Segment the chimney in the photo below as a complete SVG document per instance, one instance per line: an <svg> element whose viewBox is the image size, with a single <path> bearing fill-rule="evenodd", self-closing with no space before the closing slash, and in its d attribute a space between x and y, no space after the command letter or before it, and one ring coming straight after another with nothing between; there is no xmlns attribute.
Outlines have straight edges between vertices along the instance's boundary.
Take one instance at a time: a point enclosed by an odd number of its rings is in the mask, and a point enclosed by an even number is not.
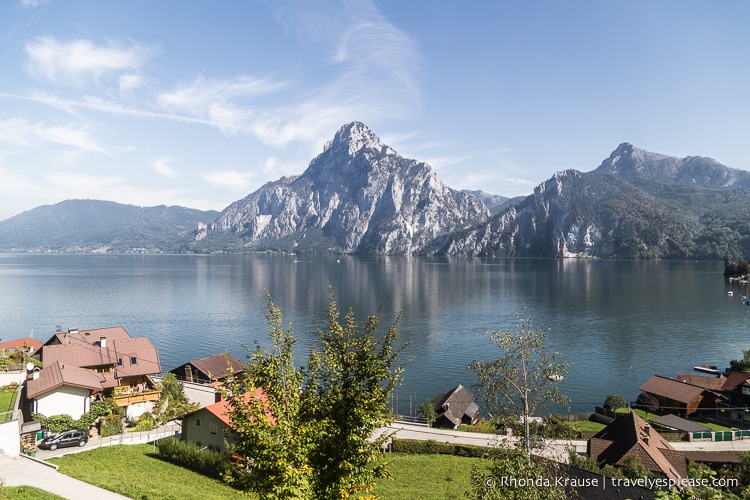
<svg viewBox="0 0 750 500"><path fill-rule="evenodd" d="M644 425L644 429L648 437L649 435L650 437L650 431L651 427L648 423Z"/></svg>
<svg viewBox="0 0 750 500"><path fill-rule="evenodd" d="M32 372L32 380L36 380L38 379L40 375L38 370L36 370Z"/></svg>
<svg viewBox="0 0 750 500"><path fill-rule="evenodd" d="M106 348L106 342L107 340L105 336L101 336L100 339L100 346L102 349Z"/></svg>

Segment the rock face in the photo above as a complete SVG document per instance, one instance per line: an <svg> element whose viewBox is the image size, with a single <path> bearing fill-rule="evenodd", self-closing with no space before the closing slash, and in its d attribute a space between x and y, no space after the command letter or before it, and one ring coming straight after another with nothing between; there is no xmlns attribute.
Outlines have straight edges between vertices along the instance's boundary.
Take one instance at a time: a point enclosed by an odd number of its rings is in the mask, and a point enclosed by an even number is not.
<svg viewBox="0 0 750 500"><path fill-rule="evenodd" d="M418 254L437 237L486 221L490 215L484 204L472 196L452 189L443 184L427 164L402 157L385 144L364 124L356 122L343 126L320 155L313 160L303 174L268 183L255 192L229 206L216 220L200 228L195 235L196 240L215 246L260 250L265 249L326 253L338 252L347 253L409 255Z"/></svg>
<svg viewBox="0 0 750 500"><path fill-rule="evenodd" d="M710 158L697 156L680 158L645 151L627 143L622 143L612 153L594 172L599 173L611 173L630 180L642 180L665 184L675 184L708 188L750 187L750 172L729 168Z"/></svg>
<svg viewBox="0 0 750 500"><path fill-rule="evenodd" d="M678 158L646 152L624 142L595 171L584 173L574 170L559 172L536 188L533 194L509 206L486 222L435 241L425 252L432 255L512 257L594 257L651 259L656 258L690 258L721 259L725 256L740 258L750 253L750 231L748 207L750 203L749 173L724 166L709 158L698 157Z"/></svg>
<svg viewBox="0 0 750 500"><path fill-rule="evenodd" d="M283 252L337 254L520 257L564 258L568 257L716 259L742 259L750 255L750 173L725 166L707 157L678 158L644 151L624 142L592 172L569 170L556 173L526 197L509 199L480 192L459 192L444 185L427 164L401 157L361 123L355 122L342 127L301 175L286 177L267 184L220 212L202 212L176 207L135 207L90 200L72 200L48 207L40 207L0 223L0 251L166 252Z"/></svg>

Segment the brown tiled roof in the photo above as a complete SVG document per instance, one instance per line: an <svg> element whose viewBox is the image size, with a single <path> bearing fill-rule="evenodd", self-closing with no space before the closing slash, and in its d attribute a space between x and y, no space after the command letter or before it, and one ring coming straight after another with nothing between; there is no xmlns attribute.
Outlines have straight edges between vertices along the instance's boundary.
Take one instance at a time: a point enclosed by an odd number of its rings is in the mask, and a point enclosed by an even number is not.
<svg viewBox="0 0 750 500"><path fill-rule="evenodd" d="M627 456L633 454L637 455L644 466L655 473L673 480L679 484L680 480L687 477L687 467L684 456L673 448L664 438L635 413L632 412L625 416L617 419L589 440L588 447L590 456L596 459L600 465L623 465L623 459Z"/></svg>
<svg viewBox="0 0 750 500"><path fill-rule="evenodd" d="M661 397L668 398L681 403L687 404L693 401L705 391L704 388L687 383L656 375L640 387L640 390Z"/></svg>
<svg viewBox="0 0 750 500"><path fill-rule="evenodd" d="M116 358L109 347L103 349L97 346L81 343L65 343L67 344L47 345L43 347L42 354L42 360L44 365L51 364L58 362L65 364L81 367L94 367L108 365L112 365L116 363Z"/></svg>
<svg viewBox="0 0 750 500"><path fill-rule="evenodd" d="M433 399L432 404L435 409L438 419L443 416L449 420L455 425L459 425L464 415L474 417L478 411L478 407L474 401L474 396L470 391L460 384L450 391L439 395Z"/></svg>
<svg viewBox="0 0 750 500"><path fill-rule="evenodd" d="M98 345L101 337L106 337L107 340L129 339L133 337L121 326L114 326L102 328L85 330L71 329L66 332L58 332L45 342L44 346L57 344L76 343L84 343L94 345Z"/></svg>
<svg viewBox="0 0 750 500"><path fill-rule="evenodd" d="M723 453L699 451L684 451L683 453L686 459L701 463L724 464L740 464L741 460L740 455L735 453Z"/></svg>
<svg viewBox="0 0 750 500"><path fill-rule="evenodd" d="M713 391L721 391L727 379L725 375L721 374L718 376L706 376L695 374L686 374L678 373L676 379L676 380L704 388Z"/></svg>
<svg viewBox="0 0 750 500"><path fill-rule="evenodd" d="M32 398L64 385L86 388L95 391L102 390L105 377L91 370L88 370L73 366L64 366L57 362L47 366L39 372L39 378L31 380L27 382L27 397Z"/></svg>
<svg viewBox="0 0 750 500"><path fill-rule="evenodd" d="M225 353L207 357L187 362L202 373L215 379L223 379L231 375L235 375L244 371L243 363L235 357L225 352Z"/></svg>
<svg viewBox="0 0 750 500"><path fill-rule="evenodd" d="M123 377L153 374L161 372L159 357L156 349L147 338L136 338L138 339L116 340L112 342L112 350L115 354L115 370L117 377Z"/></svg>
<svg viewBox="0 0 750 500"><path fill-rule="evenodd" d="M731 372L727 378L722 388L725 391L732 391L749 379L750 379L750 374L739 372Z"/></svg>
<svg viewBox="0 0 750 500"><path fill-rule="evenodd" d="M42 350L42 359L44 366L58 363L62 366L75 366L85 368L93 368L103 366L114 366L116 378L161 373L161 368L157 350L147 338L132 338L122 326L88 330L72 330L67 332L55 334L44 346ZM108 378L107 387L112 382ZM102 343L101 338L107 339Z"/></svg>
<svg viewBox="0 0 750 500"><path fill-rule="evenodd" d="M18 349L23 348L24 342L34 351L35 351L42 347L43 344L40 340L28 337L24 338L16 339L0 343L0 349Z"/></svg>

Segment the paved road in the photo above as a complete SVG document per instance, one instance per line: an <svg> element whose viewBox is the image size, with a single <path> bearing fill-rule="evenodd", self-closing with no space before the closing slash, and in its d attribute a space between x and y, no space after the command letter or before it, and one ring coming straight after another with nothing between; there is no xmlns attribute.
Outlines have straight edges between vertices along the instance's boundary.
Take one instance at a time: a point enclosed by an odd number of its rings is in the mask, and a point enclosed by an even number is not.
<svg viewBox="0 0 750 500"><path fill-rule="evenodd" d="M423 440L432 439L438 442L444 442L482 446L496 446L502 444L517 444L520 438L498 435L430 428L423 426L396 422L383 430L403 439L416 439ZM721 442L700 441L692 442L669 442L675 449L680 451L743 452L750 451L750 439ZM548 440L547 448L533 451L537 454L560 461L567 461L568 449L574 449L579 453L585 453L587 448L587 441L579 440Z"/></svg>
<svg viewBox="0 0 750 500"><path fill-rule="evenodd" d="M0 476L6 486L33 486L71 500L107 500L126 499L127 497L108 491L59 473L54 465L44 462L44 460L68 454L90 450L97 447L124 444L135 444L152 442L157 439L173 435L181 428L176 424L171 424L152 431L139 433L131 433L108 437L91 439L84 447L63 448L54 451L44 450L38 450L36 459L21 455L14 457L0 457Z"/></svg>
<svg viewBox="0 0 750 500"><path fill-rule="evenodd" d="M63 498L71 500L110 500L127 499L127 497L108 491L59 473L55 467L22 455L14 457L0 457L0 474L6 486L32 486L56 494Z"/></svg>
<svg viewBox="0 0 750 500"><path fill-rule="evenodd" d="M140 442L150 442L155 439L175 434L175 426L138 436L126 435L92 439L85 447L60 449L53 452L43 450L39 450L36 461L24 456L0 458L0 475L7 486L29 485L54 493L64 498L74 500L110 500L127 498L74 479L59 473L53 465L45 464L41 460L69 453L85 451L95 447L122 444L134 444ZM438 442L484 446L497 446L501 444L517 444L520 438L499 435L430 428L412 424L396 423L381 429L381 433L392 434L403 439L434 440ZM725 442L675 442L671 443L677 450L706 451L750 451L750 439ZM534 449L535 454L563 462L567 461L569 449L575 449L578 453L586 452L586 441L574 440L550 440L544 449Z"/></svg>

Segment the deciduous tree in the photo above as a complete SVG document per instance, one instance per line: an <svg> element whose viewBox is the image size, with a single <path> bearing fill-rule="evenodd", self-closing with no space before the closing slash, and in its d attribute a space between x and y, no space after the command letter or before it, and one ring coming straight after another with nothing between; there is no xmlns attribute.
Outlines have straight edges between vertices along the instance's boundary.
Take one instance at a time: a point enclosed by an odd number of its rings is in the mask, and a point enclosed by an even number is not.
<svg viewBox="0 0 750 500"><path fill-rule="evenodd" d="M377 315L369 316L361 333L352 309L342 318L332 291L327 316L327 328L319 331L321 345L311 352L305 370L294 365L293 348L296 341L291 328L283 329L281 311L270 298L267 315L271 350L262 349L257 342L249 356L250 368L244 381L234 383L226 393L230 408L229 417L236 434L235 452L242 460L242 465L235 469L234 480L264 498L285 499L289 498L346 499L354 496L365 498L378 479L388 476L382 448L387 436L373 437L378 429L393 420L387 403L395 387L400 382L403 366L396 366L402 349L395 346L398 338L395 323L382 335L378 335L379 319Z"/></svg>
<svg viewBox="0 0 750 500"><path fill-rule="evenodd" d="M531 318L524 317L525 310L522 308L512 329L490 331L490 339L503 354L498 358L487 361L474 361L467 367L476 373L477 379L476 387L485 403L486 410L495 416L503 415L520 416L524 424L526 449L529 450L529 417L545 410L548 405L569 406L570 399L559 391L558 384L568 373L569 363L557 361L558 353L549 351L546 346L548 328L536 328Z"/></svg>

